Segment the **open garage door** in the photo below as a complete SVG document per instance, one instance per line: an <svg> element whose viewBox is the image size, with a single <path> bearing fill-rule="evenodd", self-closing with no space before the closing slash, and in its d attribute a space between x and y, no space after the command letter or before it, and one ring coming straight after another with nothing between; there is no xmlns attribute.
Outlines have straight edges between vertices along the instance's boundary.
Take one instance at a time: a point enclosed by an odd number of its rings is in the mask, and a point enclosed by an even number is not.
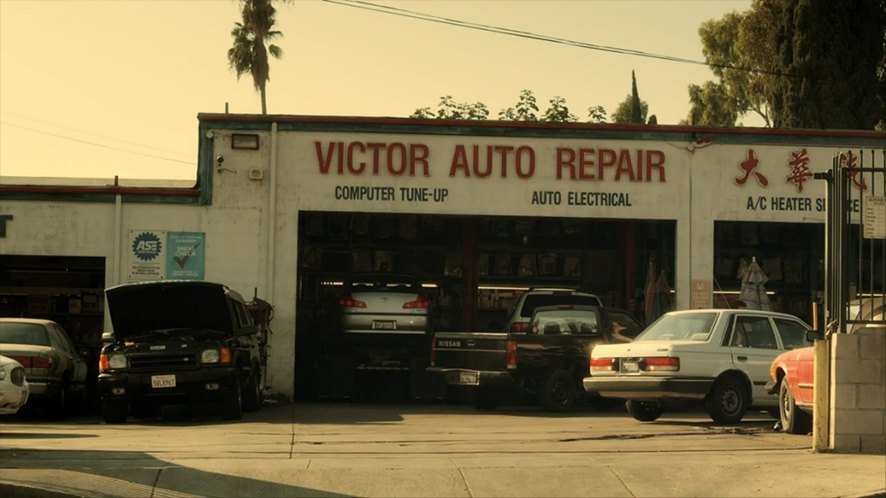
<svg viewBox="0 0 886 498"><path fill-rule="evenodd" d="M420 349L412 356L366 365L367 358L343 348L336 306L342 285L353 273L374 272L402 273L418 277L430 300L430 330L463 331L501 331L511 307L522 292L533 287L569 287L598 294L607 305L627 309L642 319L648 261L655 261L657 271L673 282L675 251L675 222L528 217L446 216L318 212L301 212L299 218L299 263L295 371L296 399L353 399L367 391L355 371L381 379L386 368L390 375L373 387L387 398L412 399L439 396L435 388L422 384L430 348Z"/></svg>
<svg viewBox="0 0 886 498"><path fill-rule="evenodd" d="M88 366L87 399L91 410L98 406L97 386L98 364L104 320L105 257L14 255L0 255L0 316L50 319L58 323L64 328L79 351L83 351Z"/></svg>

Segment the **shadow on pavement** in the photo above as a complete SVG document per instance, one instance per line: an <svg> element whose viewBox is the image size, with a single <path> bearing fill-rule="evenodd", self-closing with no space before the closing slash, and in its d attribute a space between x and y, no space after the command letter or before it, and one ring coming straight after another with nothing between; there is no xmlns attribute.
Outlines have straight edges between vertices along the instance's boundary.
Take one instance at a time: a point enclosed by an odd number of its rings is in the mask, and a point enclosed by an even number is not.
<svg viewBox="0 0 886 498"><path fill-rule="evenodd" d="M316 489L277 483L198 470L163 461L141 452L38 450L17 449L13 450L0 450L0 459L3 463L4 474L0 479L0 490L5 490L4 496L26 497L37 496L166 496L172 493L200 496L247 496L334 497L349 496ZM41 487L40 479L28 479L29 472L35 470L71 473L70 477L64 480L66 486Z"/></svg>

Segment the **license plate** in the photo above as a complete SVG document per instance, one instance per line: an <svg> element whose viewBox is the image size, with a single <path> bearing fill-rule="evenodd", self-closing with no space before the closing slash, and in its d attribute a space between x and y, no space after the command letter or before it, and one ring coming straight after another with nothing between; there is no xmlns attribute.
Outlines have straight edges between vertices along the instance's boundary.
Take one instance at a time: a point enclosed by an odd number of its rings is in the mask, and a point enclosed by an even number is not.
<svg viewBox="0 0 886 498"><path fill-rule="evenodd" d="M372 330L396 330L396 321L382 321L374 320L372 323Z"/></svg>
<svg viewBox="0 0 886 498"><path fill-rule="evenodd" d="M464 371L460 372L459 371L458 382L461 385L479 385L479 376L477 372L469 372Z"/></svg>
<svg viewBox="0 0 886 498"><path fill-rule="evenodd" d="M479 373L475 371L448 371L446 374L446 383L450 385L479 385Z"/></svg>
<svg viewBox="0 0 886 498"><path fill-rule="evenodd" d="M626 373L639 373L639 365L637 361L622 361L622 371Z"/></svg>
<svg viewBox="0 0 886 498"><path fill-rule="evenodd" d="M151 382L152 388L171 388L176 387L176 378L174 374L169 375L156 375L151 377Z"/></svg>

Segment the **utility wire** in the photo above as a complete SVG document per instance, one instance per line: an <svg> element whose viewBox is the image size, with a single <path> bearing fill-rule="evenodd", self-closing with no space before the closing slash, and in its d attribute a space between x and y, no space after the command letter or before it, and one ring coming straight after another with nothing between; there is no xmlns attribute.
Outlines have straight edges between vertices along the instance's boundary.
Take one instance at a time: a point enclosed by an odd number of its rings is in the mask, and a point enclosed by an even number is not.
<svg viewBox="0 0 886 498"><path fill-rule="evenodd" d="M733 70L761 74L799 78L799 75L777 71L770 71L727 64L721 64L696 60L680 57L653 53L630 49L594 44L500 27L474 23L412 11L390 6L376 4L361 0L321 0L329 3L409 18L506 35L600 51L647 58Z"/></svg>
<svg viewBox="0 0 886 498"><path fill-rule="evenodd" d="M182 156L186 156L187 154L157 147L134 142L98 134L91 132L53 123L39 119L15 113L4 111L1 113L7 115L25 119L59 128L65 129L97 137L144 148L177 155ZM4 123L14 126L17 126L10 123Z"/></svg>
<svg viewBox="0 0 886 498"><path fill-rule="evenodd" d="M187 161L134 151L102 144L79 139L49 132L11 123L0 121L0 124L15 127L36 133L43 134L63 139L90 145L104 148L152 158L192 165L196 163L192 161Z"/></svg>

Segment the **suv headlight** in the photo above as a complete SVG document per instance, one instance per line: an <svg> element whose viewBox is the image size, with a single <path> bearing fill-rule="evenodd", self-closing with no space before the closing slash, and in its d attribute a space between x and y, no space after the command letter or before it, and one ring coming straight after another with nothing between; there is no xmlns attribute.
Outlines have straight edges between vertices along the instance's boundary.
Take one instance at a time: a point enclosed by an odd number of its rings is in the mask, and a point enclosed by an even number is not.
<svg viewBox="0 0 886 498"><path fill-rule="evenodd" d="M226 365L231 364L232 357L230 347L221 347L202 350L200 354L200 364L221 364Z"/></svg>
<svg viewBox="0 0 886 498"><path fill-rule="evenodd" d="M123 369L128 367L128 360L126 355L122 353L110 353L100 355L100 371L104 371L114 369Z"/></svg>
<svg viewBox="0 0 886 498"><path fill-rule="evenodd" d="M220 359L220 353L218 349L206 349L201 351L200 359L200 363L206 364L210 364L219 363Z"/></svg>

